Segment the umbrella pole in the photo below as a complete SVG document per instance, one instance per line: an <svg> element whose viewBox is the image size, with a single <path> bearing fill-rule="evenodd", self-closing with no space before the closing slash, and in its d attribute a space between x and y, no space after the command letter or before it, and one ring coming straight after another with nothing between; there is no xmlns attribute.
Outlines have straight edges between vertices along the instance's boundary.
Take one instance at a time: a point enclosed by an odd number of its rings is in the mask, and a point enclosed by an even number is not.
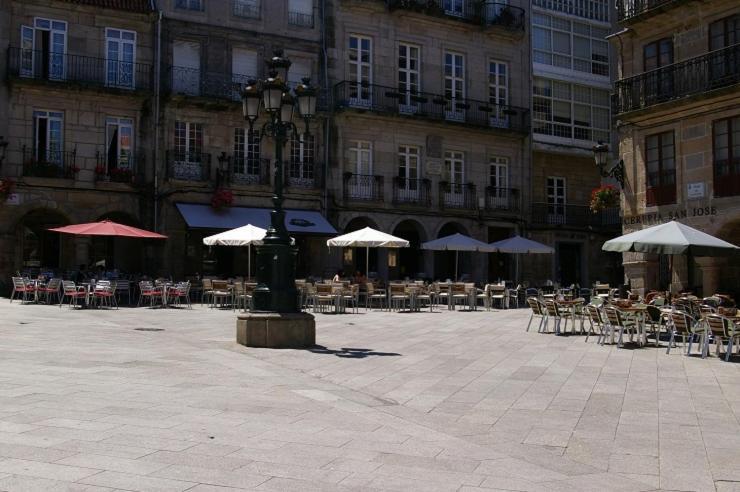
<svg viewBox="0 0 740 492"><path fill-rule="evenodd" d="M459 278L458 275L458 259L459 251L456 250L456 254L455 267L455 279L457 282Z"/></svg>
<svg viewBox="0 0 740 492"><path fill-rule="evenodd" d="M366 264L365 277L368 278L369 274L369 246L366 246Z"/></svg>
<svg viewBox="0 0 740 492"><path fill-rule="evenodd" d="M249 244L248 247L248 278L250 282L251 280L251 244Z"/></svg>

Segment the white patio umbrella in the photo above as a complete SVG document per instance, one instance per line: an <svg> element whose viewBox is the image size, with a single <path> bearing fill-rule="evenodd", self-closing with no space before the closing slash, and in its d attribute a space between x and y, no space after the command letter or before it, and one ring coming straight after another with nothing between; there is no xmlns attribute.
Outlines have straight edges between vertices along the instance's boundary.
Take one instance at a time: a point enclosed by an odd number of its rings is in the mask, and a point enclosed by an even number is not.
<svg viewBox="0 0 740 492"><path fill-rule="evenodd" d="M640 230L606 241L602 247L603 251L624 252L634 252L660 254L670 254L670 269L672 278L673 262L673 255L680 254L691 256L728 256L736 254L740 251L739 247L686 225L675 221L665 223Z"/></svg>
<svg viewBox="0 0 740 492"><path fill-rule="evenodd" d="M369 259L369 248L383 247L390 248L409 247L409 241L374 229L366 226L365 228L352 232L327 240L327 246L332 247L366 247L366 264L365 275L368 275Z"/></svg>
<svg viewBox="0 0 740 492"><path fill-rule="evenodd" d="M543 244L517 235L515 236L499 241L490 244L489 246L498 252L503 253L515 254L515 272L516 282L519 283L519 254L553 254L555 250L551 247Z"/></svg>
<svg viewBox="0 0 740 492"><path fill-rule="evenodd" d="M421 245L421 249L440 251L455 251L455 279L458 279L458 269L459 251L494 252L494 250L486 243L456 232L456 234L454 234L423 243Z"/></svg>
<svg viewBox="0 0 740 492"><path fill-rule="evenodd" d="M244 226L207 237L203 239L203 244L210 246L218 245L225 246L248 246L248 275L251 279L251 245L257 245L261 244L267 230L249 224Z"/></svg>

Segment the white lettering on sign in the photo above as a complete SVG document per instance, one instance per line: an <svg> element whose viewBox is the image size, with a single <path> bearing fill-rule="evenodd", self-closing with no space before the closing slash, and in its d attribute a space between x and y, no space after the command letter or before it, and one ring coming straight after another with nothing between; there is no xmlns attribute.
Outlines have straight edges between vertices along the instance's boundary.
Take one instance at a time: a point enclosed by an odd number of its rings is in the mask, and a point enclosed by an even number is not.
<svg viewBox="0 0 740 492"><path fill-rule="evenodd" d="M704 198L705 194L705 186L704 182L697 182L693 183L688 183L687 188L687 199L697 199Z"/></svg>

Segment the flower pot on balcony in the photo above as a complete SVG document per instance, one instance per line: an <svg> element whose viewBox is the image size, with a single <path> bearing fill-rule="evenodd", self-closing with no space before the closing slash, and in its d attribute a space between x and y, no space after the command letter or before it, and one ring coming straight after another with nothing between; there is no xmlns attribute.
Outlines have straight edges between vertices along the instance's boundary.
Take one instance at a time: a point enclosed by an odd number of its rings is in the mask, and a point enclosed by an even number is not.
<svg viewBox="0 0 740 492"><path fill-rule="evenodd" d="M617 207L619 206L620 196L620 192L614 187L610 185L606 185L592 190L591 195L590 208L593 213L597 213L606 209Z"/></svg>

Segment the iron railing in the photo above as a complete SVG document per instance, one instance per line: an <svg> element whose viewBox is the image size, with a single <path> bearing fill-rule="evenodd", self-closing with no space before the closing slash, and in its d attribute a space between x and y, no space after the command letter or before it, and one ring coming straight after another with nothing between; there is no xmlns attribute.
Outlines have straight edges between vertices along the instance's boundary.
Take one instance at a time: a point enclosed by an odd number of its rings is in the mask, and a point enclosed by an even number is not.
<svg viewBox="0 0 740 492"><path fill-rule="evenodd" d="M428 179L411 179L397 176L393 178L393 203L398 204L405 204L416 205L426 207L430 207L432 202L431 193L431 181Z"/></svg>
<svg viewBox="0 0 740 492"><path fill-rule="evenodd" d="M531 207L531 223L535 225L541 225L601 228L619 228L621 223L620 220L619 207L613 207L594 213L588 205L571 205L540 203L533 203Z"/></svg>
<svg viewBox="0 0 740 492"><path fill-rule="evenodd" d="M133 153L126 156L120 156L114 157L110 156L105 152L98 152L96 156L95 180L101 182L113 182L131 184L136 183L138 179L137 172L137 168L143 168L143 166L137 166L138 162L143 162L143 152L137 155Z"/></svg>
<svg viewBox="0 0 740 492"><path fill-rule="evenodd" d="M609 22L610 18L610 2L606 2L599 0L533 0L532 5L543 8L547 10L555 11L587 19L597 20L603 22Z"/></svg>
<svg viewBox="0 0 740 492"><path fill-rule="evenodd" d="M167 165L167 178L170 179L188 181L211 181L211 155L206 153L196 153L168 150L166 155Z"/></svg>
<svg viewBox="0 0 740 492"><path fill-rule="evenodd" d="M233 0L232 12L234 16L245 18L258 19L260 18L260 0Z"/></svg>
<svg viewBox="0 0 740 492"><path fill-rule="evenodd" d="M270 160L265 158L254 158L239 156L233 156L231 160L231 166L229 174L229 178L232 183L242 185L270 185Z"/></svg>
<svg viewBox="0 0 740 492"><path fill-rule="evenodd" d="M471 183L463 184L457 183L439 182L439 205L441 209L461 209L474 210L478 208L477 199L476 186Z"/></svg>
<svg viewBox="0 0 740 492"><path fill-rule="evenodd" d="M289 25L305 27L314 28L314 17L313 13L308 13L288 11L288 21Z"/></svg>
<svg viewBox="0 0 740 492"><path fill-rule="evenodd" d="M657 13L667 8L680 4L683 0L616 0L617 20L619 22L629 21L639 17L643 17Z"/></svg>
<svg viewBox="0 0 740 492"><path fill-rule="evenodd" d="M39 177L65 179L74 179L79 169L76 165L76 149L71 151L65 151L49 149L32 148L24 145L22 149L23 161L23 176L32 177Z"/></svg>
<svg viewBox="0 0 740 492"><path fill-rule="evenodd" d="M658 104L694 95L702 94L714 90L740 83L740 43L647 72L615 82L614 110L619 113L643 109Z"/></svg>
<svg viewBox="0 0 740 492"><path fill-rule="evenodd" d="M520 208L520 197L518 189L508 188L503 188L488 186L485 190L485 209L488 211L518 211Z"/></svg>
<svg viewBox="0 0 740 492"><path fill-rule="evenodd" d="M286 167L284 171L284 186L291 188L314 189L319 187L320 182L316 171L323 166L314 162L302 162L296 161L294 162L286 162Z"/></svg>
<svg viewBox="0 0 740 492"><path fill-rule="evenodd" d="M8 47L7 67L9 76L27 79L42 80L57 83L71 83L113 89L149 91L152 87L152 65L143 63L135 63L62 53L53 53L45 51L36 51L12 47Z"/></svg>
<svg viewBox="0 0 740 492"><path fill-rule="evenodd" d="M198 69L170 66L166 77L167 89L170 93L177 94L207 97L237 101L241 101L240 88L256 76L251 75L216 72L205 72Z"/></svg>
<svg viewBox="0 0 740 492"><path fill-rule="evenodd" d="M357 82L343 81L334 86L334 100L336 108L340 110L346 108L363 110L465 124L486 128L525 133L529 132L529 111L525 108L495 104L468 99L460 99L454 100L441 95L415 91L402 91L397 88Z"/></svg>
<svg viewBox="0 0 740 492"><path fill-rule="evenodd" d="M367 175L348 173L344 173L344 197L345 201L382 201L384 198L384 181L383 176L375 175Z"/></svg>
<svg viewBox="0 0 740 492"><path fill-rule="evenodd" d="M485 1L482 5L482 10L481 17L482 21L485 26L495 26L502 27L508 30L515 31L525 30L525 11L521 8L503 3L499 2Z"/></svg>

